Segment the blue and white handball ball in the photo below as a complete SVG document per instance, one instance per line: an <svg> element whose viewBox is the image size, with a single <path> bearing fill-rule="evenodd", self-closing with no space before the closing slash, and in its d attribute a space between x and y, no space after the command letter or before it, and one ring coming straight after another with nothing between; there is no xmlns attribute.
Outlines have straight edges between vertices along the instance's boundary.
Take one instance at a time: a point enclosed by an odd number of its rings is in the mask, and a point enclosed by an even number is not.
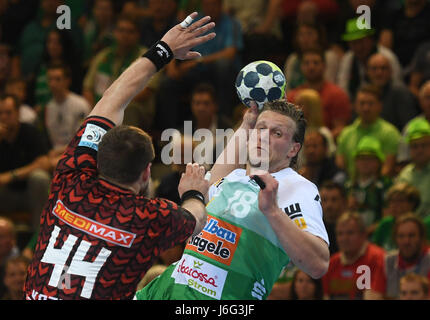
<svg viewBox="0 0 430 320"><path fill-rule="evenodd" d="M280 68L275 64L268 61L261 60L252 62L242 68L237 76L235 85L239 98L246 106L250 107L250 102L254 101L258 104L258 109L261 110L265 102L272 101L283 98L285 95L286 79Z"/></svg>

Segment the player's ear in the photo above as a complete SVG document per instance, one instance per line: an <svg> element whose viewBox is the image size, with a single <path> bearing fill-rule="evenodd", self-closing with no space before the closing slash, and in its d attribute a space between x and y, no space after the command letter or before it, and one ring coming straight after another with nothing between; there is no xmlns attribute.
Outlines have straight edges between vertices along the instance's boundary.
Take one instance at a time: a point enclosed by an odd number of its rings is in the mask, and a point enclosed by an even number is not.
<svg viewBox="0 0 430 320"><path fill-rule="evenodd" d="M301 144L299 142L295 142L288 153L288 157L291 158L295 157L299 152L301 148Z"/></svg>
<svg viewBox="0 0 430 320"><path fill-rule="evenodd" d="M151 161L143 171L141 177L142 180L145 181L149 180L151 176L151 168L152 164Z"/></svg>

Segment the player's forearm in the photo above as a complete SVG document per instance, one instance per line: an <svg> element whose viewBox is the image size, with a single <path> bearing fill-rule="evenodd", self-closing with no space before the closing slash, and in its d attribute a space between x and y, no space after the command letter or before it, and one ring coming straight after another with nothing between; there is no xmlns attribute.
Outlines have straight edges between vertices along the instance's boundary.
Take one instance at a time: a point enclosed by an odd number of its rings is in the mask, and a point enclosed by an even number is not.
<svg viewBox="0 0 430 320"><path fill-rule="evenodd" d="M327 271L329 263L329 252L327 244L321 239L307 232L300 230L295 224L279 207L278 210L270 214L265 214L271 226L278 238L282 246L295 265L313 278L321 278Z"/></svg>
<svg viewBox="0 0 430 320"><path fill-rule="evenodd" d="M186 209L188 211L195 217L196 221L196 225L194 230L193 235L196 235L200 233L204 227L207 221L207 213L206 208L203 204L203 203L198 200L194 199L188 199L182 204L182 208Z"/></svg>
<svg viewBox="0 0 430 320"><path fill-rule="evenodd" d="M211 170L211 177L210 184L214 183L242 165L246 163L247 157L247 144L249 131L250 127L246 124L242 124L236 131L230 139L222 153L220 154Z"/></svg>
<svg viewBox="0 0 430 320"><path fill-rule="evenodd" d="M90 115L104 116L112 120L117 125L121 124L123 119L125 109L133 98L144 89L149 80L156 72L156 67L148 58L139 58L122 73L118 79L106 90L101 99L93 109Z"/></svg>

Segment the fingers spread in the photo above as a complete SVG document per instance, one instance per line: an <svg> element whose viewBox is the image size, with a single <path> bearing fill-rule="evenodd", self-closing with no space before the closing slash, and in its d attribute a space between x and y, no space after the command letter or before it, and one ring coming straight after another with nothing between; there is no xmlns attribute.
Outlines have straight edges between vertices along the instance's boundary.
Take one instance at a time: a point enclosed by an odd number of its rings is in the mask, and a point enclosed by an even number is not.
<svg viewBox="0 0 430 320"><path fill-rule="evenodd" d="M192 32L196 29L208 23L211 19L211 17L210 16L206 16L196 21L191 25L187 28L187 31Z"/></svg>
<svg viewBox="0 0 430 320"><path fill-rule="evenodd" d="M204 36L198 37L190 41L190 45L188 45L192 48L195 47L212 39L215 38L216 34L212 32L213 33L208 34Z"/></svg>

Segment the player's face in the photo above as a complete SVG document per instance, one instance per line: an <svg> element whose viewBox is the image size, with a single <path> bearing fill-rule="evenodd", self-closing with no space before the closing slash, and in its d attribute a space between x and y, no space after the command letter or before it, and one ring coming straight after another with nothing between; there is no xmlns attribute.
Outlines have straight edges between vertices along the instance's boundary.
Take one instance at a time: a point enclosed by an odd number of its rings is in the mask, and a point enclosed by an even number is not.
<svg viewBox="0 0 430 320"><path fill-rule="evenodd" d="M401 281L400 285L400 289L399 296L400 300L424 300L428 299L427 295L424 291L421 284L417 281Z"/></svg>
<svg viewBox="0 0 430 320"><path fill-rule="evenodd" d="M409 221L404 223L403 223L398 227L395 239L398 246L400 255L407 260L411 260L417 257L420 253L422 245L422 239L421 239L418 227L414 222Z"/></svg>
<svg viewBox="0 0 430 320"><path fill-rule="evenodd" d="M257 135L251 134L249 144L249 161L251 166L259 163L260 161L268 158L269 166L269 172L276 172L289 166L291 159L300 151L300 143L293 142L293 136L296 129L296 123L290 118L277 112L269 111L264 111L259 116L255 125ZM268 132L268 137L263 134Z"/></svg>

